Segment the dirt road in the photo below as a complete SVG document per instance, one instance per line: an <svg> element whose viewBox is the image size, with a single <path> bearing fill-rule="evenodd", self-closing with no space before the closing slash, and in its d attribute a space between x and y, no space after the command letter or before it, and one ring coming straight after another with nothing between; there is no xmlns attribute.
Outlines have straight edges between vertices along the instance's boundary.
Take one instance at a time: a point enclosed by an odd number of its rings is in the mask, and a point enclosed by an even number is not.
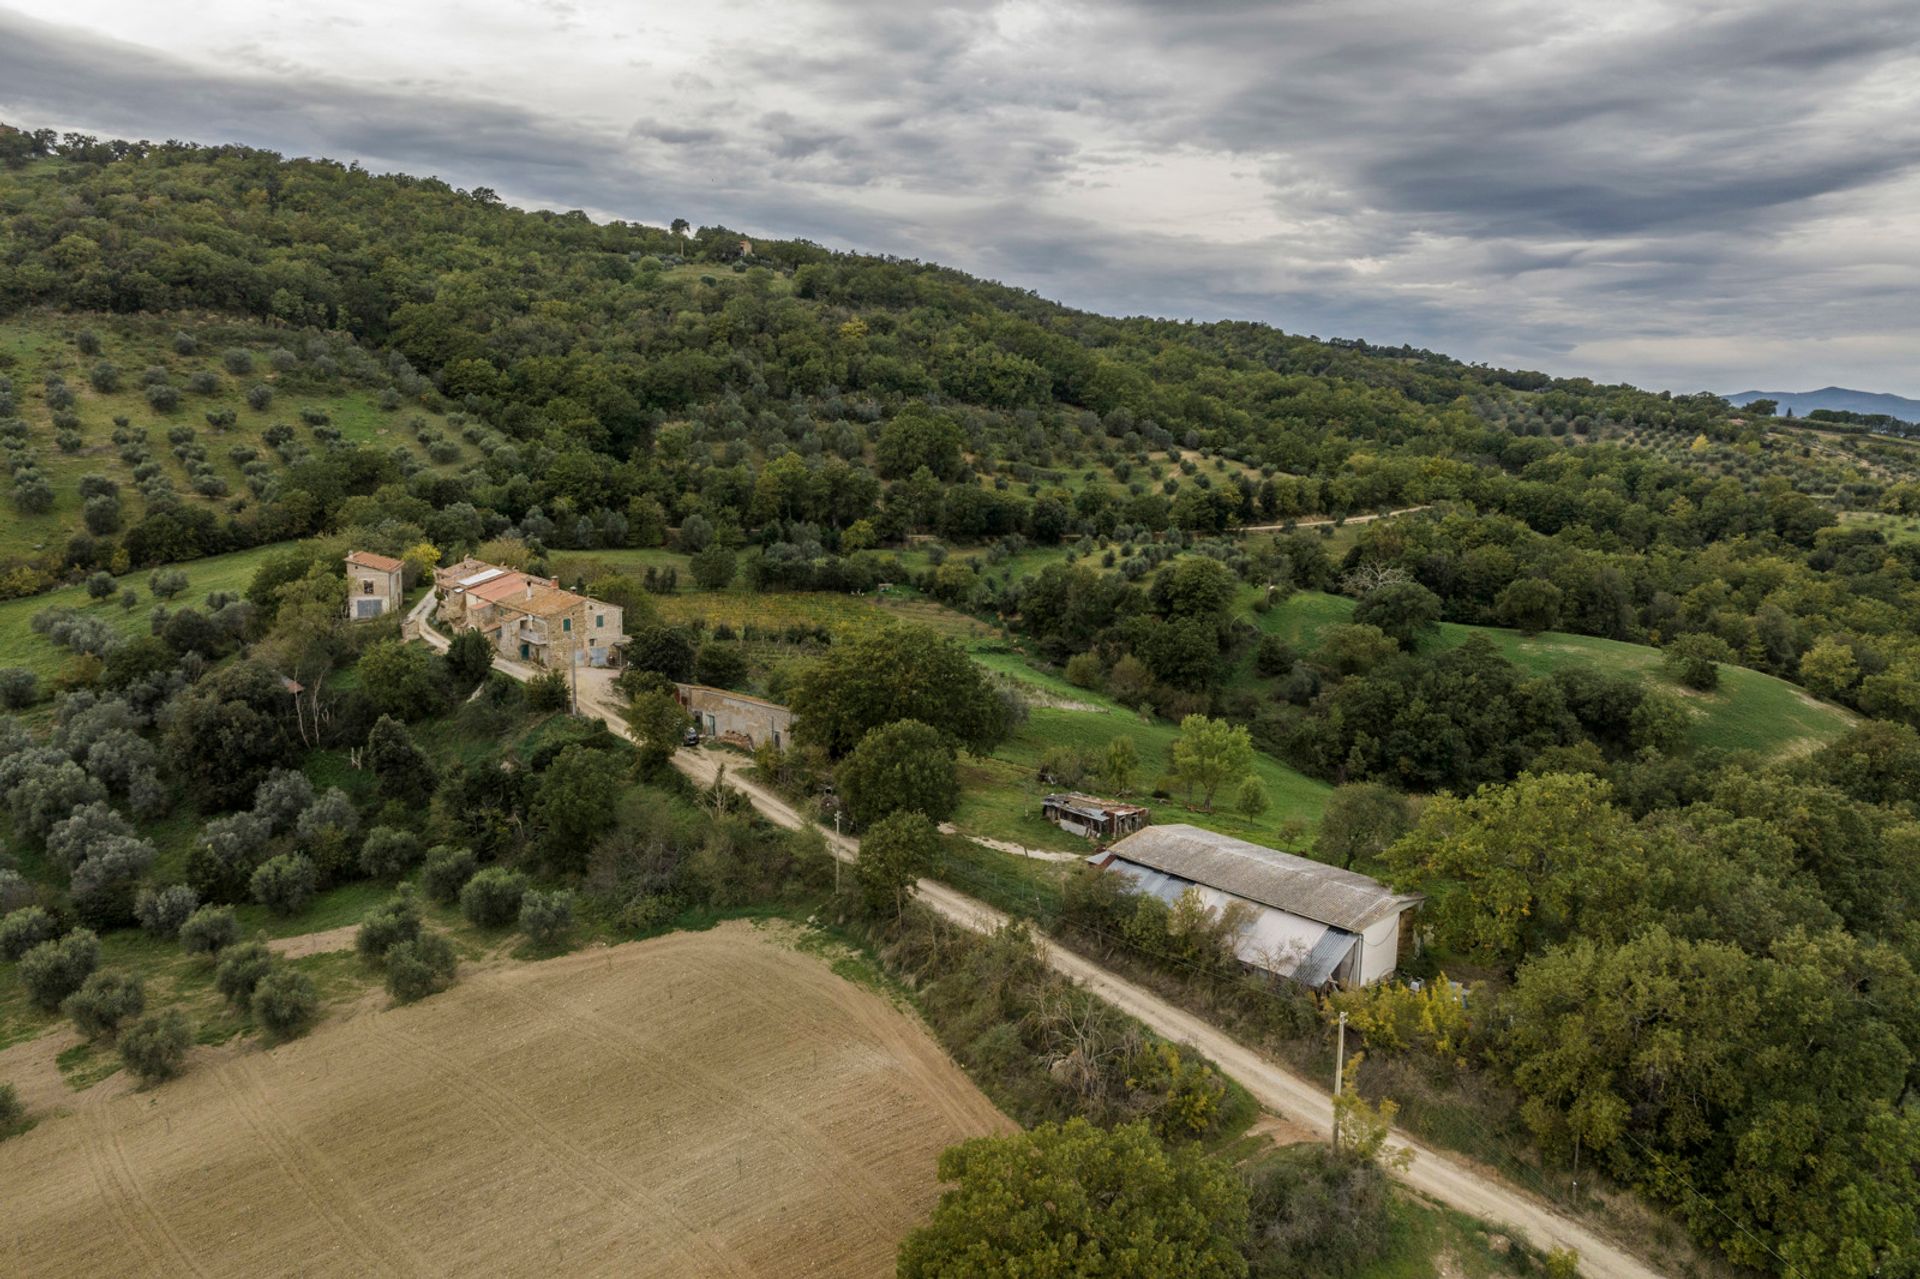
<svg viewBox="0 0 1920 1279"><path fill-rule="evenodd" d="M1343 520L1346 525L1367 524L1383 518L1389 518L1430 509L1430 503L1393 510L1348 516ZM1282 531L1289 527L1285 522L1259 525L1245 526L1233 531L1243 533ZM1333 517L1291 521L1294 529L1317 527L1339 523Z"/></svg>
<svg viewBox="0 0 1920 1279"><path fill-rule="evenodd" d="M1172 1042L1191 1044L1249 1091L1264 1108L1320 1133L1331 1130L1332 1095L1214 1026L1049 939L1041 939L1048 965L1075 979ZM1428 1148L1395 1129L1395 1144L1414 1151L1413 1163L1398 1175L1407 1185L1448 1206L1500 1227L1520 1232L1538 1247L1570 1247L1579 1254L1581 1273L1589 1279L1662 1279L1658 1272L1626 1250L1538 1198L1453 1155ZM1003 913L934 880L919 881L919 898L942 916L974 931L992 931L1008 921ZM602 717L613 731L631 739L632 731L618 712L611 671L581 670L578 699L583 713ZM764 817L790 830L814 824L784 799L728 770L727 783L745 794ZM740 758L702 749L681 750L674 754L673 764L695 782L710 786L722 767ZM857 858L858 840L824 830L829 849L844 862ZM437 633L423 627L430 643Z"/></svg>

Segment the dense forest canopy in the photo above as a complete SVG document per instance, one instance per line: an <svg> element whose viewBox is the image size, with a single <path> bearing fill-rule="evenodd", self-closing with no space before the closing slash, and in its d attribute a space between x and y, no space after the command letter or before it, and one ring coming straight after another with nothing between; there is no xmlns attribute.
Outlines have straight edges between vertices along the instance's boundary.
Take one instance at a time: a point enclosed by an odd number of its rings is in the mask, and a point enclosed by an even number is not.
<svg viewBox="0 0 1920 1279"><path fill-rule="evenodd" d="M167 564L271 543L246 591L154 617L154 634L124 641L94 615L52 610L35 624L82 663L42 740L8 720L0 759L13 833L33 843L134 839L124 820L166 811L163 778L211 818L194 873L203 897L238 896L271 823L245 807L318 736L406 756L400 727L446 700L444 671L417 645L356 646L339 625L338 553L348 544L425 563L477 550L528 566L613 548L674 547L702 589L863 592L893 581L1014 634L1078 685L1204 733L1340 786L1318 849L1427 893L1434 946L1484 975L1489 993L1445 1055L1497 1077L1549 1156L1585 1151L1739 1261L1791 1274L1914 1275L1920 1057L1920 540L1889 536L1887 521L1920 515L1920 472L1903 443L1808 430L1723 401L1466 364L1429 351L1293 336L1264 325L1107 318L939 267L781 241L508 208L490 191L236 147L113 142L0 128L0 316L21 338L0 348L0 431L17 511L59 534L0 548L0 595L23 595L143 569L162 600ZM958 708L854 687L890 644L919 644L911 670L970 670L965 653L918 634L836 642L786 690L830 721L804 743L837 760L901 717L982 755L1012 722L982 676ZM1689 747L1685 697L1710 693L1728 665L1777 676L1850 726L1830 744L1787 754ZM1486 636L1441 645L1446 624L1658 645L1683 691L1589 664L1523 670ZM440 783L480 858L503 856L533 802L463 770ZM627 585L639 673L683 679L708 657ZM361 683L325 727L288 716L278 670L315 685L352 660ZM1299 644L1261 624L1291 596L1347 610ZM341 843L360 820L342 798L297 837L352 872ZM1090 894L1066 913L1119 932L1152 910ZM145 861L121 846L101 920L119 923ZM678 724L670 696L639 682L634 700ZM584 754L552 775L574 788L598 784ZM1329 553L1334 522L1393 511L1355 531Z"/></svg>

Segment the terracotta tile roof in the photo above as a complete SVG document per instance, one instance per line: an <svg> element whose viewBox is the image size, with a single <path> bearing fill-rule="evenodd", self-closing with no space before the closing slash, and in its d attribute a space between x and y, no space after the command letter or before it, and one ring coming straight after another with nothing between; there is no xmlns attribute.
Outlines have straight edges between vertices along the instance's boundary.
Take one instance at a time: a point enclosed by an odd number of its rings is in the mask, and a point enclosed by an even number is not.
<svg viewBox="0 0 1920 1279"><path fill-rule="evenodd" d="M363 551L352 551L346 558L348 563L385 572L393 572L403 569L403 561L371 552Z"/></svg>
<svg viewBox="0 0 1920 1279"><path fill-rule="evenodd" d="M455 564L434 570L436 579L447 582L455 582L495 566L468 556Z"/></svg>
<svg viewBox="0 0 1920 1279"><path fill-rule="evenodd" d="M525 598L530 584L537 590L549 587L545 579L535 578L521 572L515 571L465 589L470 598L492 603L517 603Z"/></svg>
<svg viewBox="0 0 1920 1279"><path fill-rule="evenodd" d="M541 586L536 588L531 598L505 600L500 602L535 616L554 616L571 611L587 603L586 598L572 592L554 587Z"/></svg>

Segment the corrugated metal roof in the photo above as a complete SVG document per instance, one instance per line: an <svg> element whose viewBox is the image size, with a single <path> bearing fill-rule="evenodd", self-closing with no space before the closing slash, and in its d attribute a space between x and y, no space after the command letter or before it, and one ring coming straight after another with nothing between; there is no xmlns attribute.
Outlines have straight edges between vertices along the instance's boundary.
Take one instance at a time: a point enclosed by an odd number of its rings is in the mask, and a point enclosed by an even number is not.
<svg viewBox="0 0 1920 1279"><path fill-rule="evenodd" d="M1419 901L1419 896L1399 894L1370 877L1184 824L1149 826L1114 843L1109 851L1117 857L1328 925L1356 932Z"/></svg>
<svg viewBox="0 0 1920 1279"><path fill-rule="evenodd" d="M1197 893L1202 904L1219 913L1238 903L1251 911L1234 940L1235 953L1244 962L1313 987L1325 984L1358 941L1354 933L1259 903L1103 852L1087 859L1089 863L1129 878L1135 891L1156 897L1171 906L1190 890Z"/></svg>
<svg viewBox="0 0 1920 1279"><path fill-rule="evenodd" d="M496 567L490 567L482 571L458 580L458 584L463 587L473 587L503 575L509 570Z"/></svg>
<svg viewBox="0 0 1920 1279"><path fill-rule="evenodd" d="M1331 979L1336 969L1351 952L1355 943L1354 934L1330 927L1313 948L1295 967L1290 976L1305 985L1317 988Z"/></svg>
<svg viewBox="0 0 1920 1279"><path fill-rule="evenodd" d="M1071 813L1103 819L1146 812L1143 808L1100 799L1075 793L1055 793L1043 797L1043 805L1057 807Z"/></svg>

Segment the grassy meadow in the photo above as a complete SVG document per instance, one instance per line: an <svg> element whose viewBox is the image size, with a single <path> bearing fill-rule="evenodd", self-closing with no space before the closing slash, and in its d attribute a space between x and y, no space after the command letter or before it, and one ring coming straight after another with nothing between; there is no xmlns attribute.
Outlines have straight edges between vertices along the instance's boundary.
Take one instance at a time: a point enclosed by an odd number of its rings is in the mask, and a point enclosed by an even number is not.
<svg viewBox="0 0 1920 1279"><path fill-rule="evenodd" d="M1787 681L1740 666L1722 665L1720 687L1710 694L1682 687L1663 667L1660 651L1649 646L1554 631L1530 637L1512 629L1443 623L1433 643L1443 648L1456 647L1475 635L1487 638L1506 659L1530 674L1549 675L1568 666L1586 665L1617 674L1632 674L1678 697L1692 718L1691 739L1695 745L1730 750L1748 750L1771 756L1788 756L1816 748L1844 733L1858 718L1844 708L1822 701ZM1312 652L1324 628L1349 620L1354 607L1353 600L1318 592L1302 592L1253 619L1264 631L1282 636L1300 652Z"/></svg>
<svg viewBox="0 0 1920 1279"><path fill-rule="evenodd" d="M124 608L114 596L98 602L91 599L82 585L65 586L40 595L0 601L0 665L27 668L47 678L57 673L72 659L70 654L31 630L31 617L45 609L65 606L101 618L128 636L147 632L153 600L148 588L149 570L128 573L117 580L122 588L132 587L140 597L134 608ZM172 602L177 606L190 604L197 607L213 591L244 593L260 563L289 544L278 543L172 565L187 574L189 587Z"/></svg>

